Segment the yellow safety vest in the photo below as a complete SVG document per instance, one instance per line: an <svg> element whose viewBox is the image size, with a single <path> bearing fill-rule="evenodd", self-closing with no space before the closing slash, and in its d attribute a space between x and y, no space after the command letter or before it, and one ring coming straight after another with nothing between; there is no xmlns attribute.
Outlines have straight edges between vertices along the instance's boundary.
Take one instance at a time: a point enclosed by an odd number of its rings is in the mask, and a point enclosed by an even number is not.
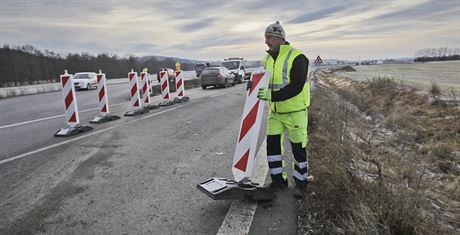
<svg viewBox="0 0 460 235"><path fill-rule="evenodd" d="M268 54L263 58L262 63L270 74L270 80L268 88L276 91L287 86L290 82L290 71L292 67L293 62L296 57L302 54L302 52L294 48L289 45L281 45L279 53L276 61ZM289 99L283 101L269 102L271 111L279 113L289 113L304 110L310 105L310 86L308 76L307 80L301 92L295 96Z"/></svg>

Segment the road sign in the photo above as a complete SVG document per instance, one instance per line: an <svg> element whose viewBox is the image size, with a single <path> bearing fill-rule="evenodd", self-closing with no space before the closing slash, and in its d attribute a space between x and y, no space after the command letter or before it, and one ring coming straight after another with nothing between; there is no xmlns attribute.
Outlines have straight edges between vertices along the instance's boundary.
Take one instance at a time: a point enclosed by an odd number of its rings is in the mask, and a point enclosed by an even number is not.
<svg viewBox="0 0 460 235"><path fill-rule="evenodd" d="M322 64L323 62L320 56L317 56L316 61L315 59L314 64Z"/></svg>

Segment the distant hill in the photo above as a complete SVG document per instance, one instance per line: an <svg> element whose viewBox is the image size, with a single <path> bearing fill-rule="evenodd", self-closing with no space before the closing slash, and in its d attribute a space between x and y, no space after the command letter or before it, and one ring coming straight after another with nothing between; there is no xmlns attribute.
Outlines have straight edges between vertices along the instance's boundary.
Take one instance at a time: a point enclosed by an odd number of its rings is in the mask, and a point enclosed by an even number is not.
<svg viewBox="0 0 460 235"><path fill-rule="evenodd" d="M144 62L148 60L154 59L159 61L172 60L181 63L193 63L191 64L200 63L204 63L209 61L196 60L192 59L187 59L174 57L160 56L150 55L152 56L147 56L139 57L136 59L140 62Z"/></svg>
<svg viewBox="0 0 460 235"><path fill-rule="evenodd" d="M207 63L214 64L220 64L221 60L217 61L213 60L203 60L187 59L174 57L160 56L151 55L151 56L136 57L138 62L143 62L154 59L154 60L161 61L174 60L172 61L178 62L182 64L186 63L187 64ZM257 67L259 66L261 61L259 60L247 60L248 64L252 67Z"/></svg>

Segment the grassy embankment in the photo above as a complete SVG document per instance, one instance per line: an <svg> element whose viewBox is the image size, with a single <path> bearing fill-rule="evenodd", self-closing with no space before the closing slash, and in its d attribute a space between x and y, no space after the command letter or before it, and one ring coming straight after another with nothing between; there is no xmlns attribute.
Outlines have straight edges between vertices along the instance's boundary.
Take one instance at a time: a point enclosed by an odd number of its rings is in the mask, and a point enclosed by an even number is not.
<svg viewBox="0 0 460 235"><path fill-rule="evenodd" d="M460 234L460 107L452 103L439 102L439 95L427 94L423 96L416 90L384 77L370 79L366 81L354 81L344 78L337 78L334 73L320 73L320 82L323 86L318 89L312 100L311 114L313 121L309 137L311 173L317 180L309 185L309 194L299 209L299 234ZM454 100L460 94L452 94Z"/></svg>

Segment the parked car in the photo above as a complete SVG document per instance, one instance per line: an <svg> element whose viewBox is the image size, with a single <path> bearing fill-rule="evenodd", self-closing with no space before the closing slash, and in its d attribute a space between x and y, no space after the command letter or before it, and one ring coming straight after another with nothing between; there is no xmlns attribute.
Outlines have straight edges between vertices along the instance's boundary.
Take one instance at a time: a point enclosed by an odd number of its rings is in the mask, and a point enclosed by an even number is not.
<svg viewBox="0 0 460 235"><path fill-rule="evenodd" d="M165 71L167 72L167 74L169 81L170 85L173 84L175 84L175 73L173 69L167 68L160 68L159 70L158 68L157 75L157 79L159 83L161 79L160 76L160 72Z"/></svg>
<svg viewBox="0 0 460 235"><path fill-rule="evenodd" d="M235 83L235 78L226 67L209 67L203 70L201 74L200 80L202 88L205 89L209 86L221 87L226 88L229 84L234 85Z"/></svg>
<svg viewBox="0 0 460 235"><path fill-rule="evenodd" d="M97 88L97 78L96 73L92 72L77 72L79 73L75 73L73 77L73 81L75 88L75 89L79 90L80 89L85 89L89 90L90 89Z"/></svg>

